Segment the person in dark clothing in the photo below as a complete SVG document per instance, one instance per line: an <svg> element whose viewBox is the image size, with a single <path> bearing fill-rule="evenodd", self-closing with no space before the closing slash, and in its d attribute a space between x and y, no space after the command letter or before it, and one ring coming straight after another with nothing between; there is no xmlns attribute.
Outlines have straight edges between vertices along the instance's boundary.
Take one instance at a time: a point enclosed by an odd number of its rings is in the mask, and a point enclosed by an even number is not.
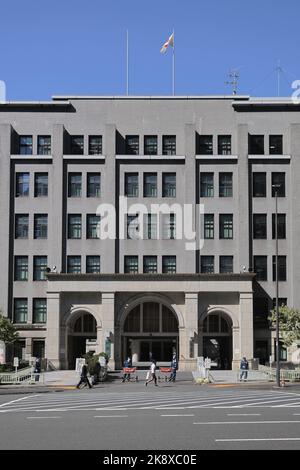
<svg viewBox="0 0 300 470"><path fill-rule="evenodd" d="M35 364L34 372L35 374L35 380L36 382L39 381L39 375L41 371L41 363L39 358L37 358Z"/></svg>
<svg viewBox="0 0 300 470"><path fill-rule="evenodd" d="M88 379L87 373L88 375L88 370L86 364L85 364L82 366L80 380L76 387L77 388L79 389L81 384L84 383L86 386L87 384L90 390L92 387Z"/></svg>
<svg viewBox="0 0 300 470"><path fill-rule="evenodd" d="M241 382L244 378L244 381L247 381L249 365L247 360L246 357L243 357L240 363L240 380Z"/></svg>
<svg viewBox="0 0 300 470"><path fill-rule="evenodd" d="M129 357L124 361L123 366L125 368L130 368L132 365L130 357ZM128 373L124 373L122 380L122 382L129 381L130 381L130 374Z"/></svg>
<svg viewBox="0 0 300 470"><path fill-rule="evenodd" d="M171 381L175 382L177 369L178 369L178 361L176 355L176 353L173 353L173 355L171 363L171 374L169 378L169 381Z"/></svg>
<svg viewBox="0 0 300 470"><path fill-rule="evenodd" d="M94 367L93 381L93 385L98 383L100 379L101 366L99 362L100 361L97 361Z"/></svg>

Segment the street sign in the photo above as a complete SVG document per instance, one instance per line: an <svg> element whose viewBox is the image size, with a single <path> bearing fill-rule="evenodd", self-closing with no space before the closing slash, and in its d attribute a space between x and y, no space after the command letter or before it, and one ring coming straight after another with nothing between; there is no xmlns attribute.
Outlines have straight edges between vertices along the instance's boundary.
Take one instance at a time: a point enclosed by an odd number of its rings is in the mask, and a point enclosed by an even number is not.
<svg viewBox="0 0 300 470"><path fill-rule="evenodd" d="M14 357L13 364L14 367L19 367L19 358L18 357Z"/></svg>
<svg viewBox="0 0 300 470"><path fill-rule="evenodd" d="M207 357L206 359L205 357L204 365L206 369L210 369L211 367L211 359Z"/></svg>

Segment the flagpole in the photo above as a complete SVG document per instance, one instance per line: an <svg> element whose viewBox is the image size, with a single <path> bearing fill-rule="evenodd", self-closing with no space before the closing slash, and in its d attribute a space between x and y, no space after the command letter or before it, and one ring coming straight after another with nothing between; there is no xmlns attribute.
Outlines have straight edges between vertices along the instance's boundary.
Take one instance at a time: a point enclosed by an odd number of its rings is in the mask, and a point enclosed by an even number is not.
<svg viewBox="0 0 300 470"><path fill-rule="evenodd" d="M126 35L126 94L128 97L129 91L129 39L128 30L127 28Z"/></svg>
<svg viewBox="0 0 300 470"><path fill-rule="evenodd" d="M173 97L175 94L175 40L174 27L173 29L173 48L172 71L172 87Z"/></svg>

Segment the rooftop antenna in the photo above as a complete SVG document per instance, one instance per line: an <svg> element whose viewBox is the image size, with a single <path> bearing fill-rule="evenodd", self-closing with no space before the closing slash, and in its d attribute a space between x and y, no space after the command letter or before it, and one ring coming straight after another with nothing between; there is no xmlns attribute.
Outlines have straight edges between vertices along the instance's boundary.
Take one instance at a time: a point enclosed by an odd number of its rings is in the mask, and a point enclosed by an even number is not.
<svg viewBox="0 0 300 470"><path fill-rule="evenodd" d="M229 80L224 83L227 85L231 85L232 87L232 94L235 95L237 94L237 90L239 75L237 69L230 69L228 74Z"/></svg>
<svg viewBox="0 0 300 470"><path fill-rule="evenodd" d="M277 95L279 98L280 94L280 83L281 75L283 72L283 68L281 67L281 63L280 58L277 62L277 68L276 66L275 71L277 75Z"/></svg>

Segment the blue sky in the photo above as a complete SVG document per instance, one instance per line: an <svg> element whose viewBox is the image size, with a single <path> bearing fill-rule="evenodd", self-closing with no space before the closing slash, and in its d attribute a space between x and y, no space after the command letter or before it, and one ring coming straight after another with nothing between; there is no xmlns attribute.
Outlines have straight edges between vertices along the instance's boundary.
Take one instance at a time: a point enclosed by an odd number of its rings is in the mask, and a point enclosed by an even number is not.
<svg viewBox="0 0 300 470"><path fill-rule="evenodd" d="M175 0L171 1L153 0L10 0L0 3L0 80L5 80L7 88L7 100L47 100L54 94L80 94L115 95L126 94L126 63L125 59L126 43L126 29L129 29L130 57L130 95L164 95L172 93L172 55L170 50L164 55L159 53L161 46L175 28L176 66L176 94L186 95L217 94L231 94L231 89L225 83L229 68L238 68L240 76L238 92L255 96L277 96L276 66L279 58L285 71L282 75L280 95L291 96L290 82L300 78L299 24L300 0L205 0Z"/></svg>

